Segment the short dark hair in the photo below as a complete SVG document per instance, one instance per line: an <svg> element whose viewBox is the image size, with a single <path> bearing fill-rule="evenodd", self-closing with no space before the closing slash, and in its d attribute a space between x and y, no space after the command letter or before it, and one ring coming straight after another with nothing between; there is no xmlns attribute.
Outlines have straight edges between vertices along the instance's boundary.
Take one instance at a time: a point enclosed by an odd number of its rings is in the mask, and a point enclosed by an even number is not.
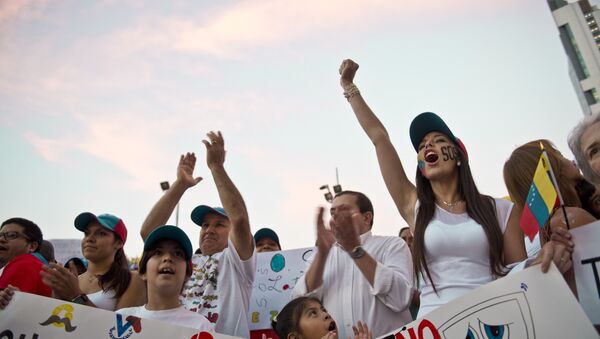
<svg viewBox="0 0 600 339"><path fill-rule="evenodd" d="M361 213L371 212L372 218L370 224L371 228L373 226L374 216L374 211L372 203L368 197L364 194L360 192L354 191L347 190L339 192L335 196L335 198L345 195L351 195L355 197L357 205Z"/></svg>
<svg viewBox="0 0 600 339"><path fill-rule="evenodd" d="M23 227L24 231L23 232L30 240L30 242L36 242L37 246L34 252L39 252L41 245L43 241L43 236L42 232L38 226L38 225L31 221L30 220L18 217L13 217L15 218L10 218L6 220L0 225L0 229L4 227L5 225L13 223Z"/></svg>
<svg viewBox="0 0 600 339"><path fill-rule="evenodd" d="M147 264L150 258L156 254L156 248L162 241L163 240L158 240L153 247L143 252L143 253L140 259L138 270L139 274L142 275L146 273L147 269ZM190 277L192 273L192 269L190 263L190 261L186 261L186 277Z"/></svg>

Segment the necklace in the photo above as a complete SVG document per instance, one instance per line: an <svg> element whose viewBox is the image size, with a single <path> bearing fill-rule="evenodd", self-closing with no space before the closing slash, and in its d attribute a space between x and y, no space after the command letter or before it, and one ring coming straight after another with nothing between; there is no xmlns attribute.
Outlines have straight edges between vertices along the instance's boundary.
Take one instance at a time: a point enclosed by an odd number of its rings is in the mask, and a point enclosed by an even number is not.
<svg viewBox="0 0 600 339"><path fill-rule="evenodd" d="M451 210L453 210L455 206L456 206L464 201L463 199L450 203L440 199L439 201L440 201Z"/></svg>

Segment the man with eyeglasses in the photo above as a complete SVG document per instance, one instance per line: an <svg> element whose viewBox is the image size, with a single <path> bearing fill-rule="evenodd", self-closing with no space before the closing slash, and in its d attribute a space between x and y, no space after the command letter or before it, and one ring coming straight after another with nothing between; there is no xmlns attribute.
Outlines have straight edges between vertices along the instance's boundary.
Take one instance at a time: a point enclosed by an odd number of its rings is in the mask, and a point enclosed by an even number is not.
<svg viewBox="0 0 600 339"><path fill-rule="evenodd" d="M31 221L21 218L10 218L2 223L0 227L0 262L5 265L0 272L0 290L8 289L9 285L19 289L21 291L44 296L51 296L52 290L42 282L40 272L44 263L39 258L39 248L43 240L43 236L41 231L37 225Z"/></svg>

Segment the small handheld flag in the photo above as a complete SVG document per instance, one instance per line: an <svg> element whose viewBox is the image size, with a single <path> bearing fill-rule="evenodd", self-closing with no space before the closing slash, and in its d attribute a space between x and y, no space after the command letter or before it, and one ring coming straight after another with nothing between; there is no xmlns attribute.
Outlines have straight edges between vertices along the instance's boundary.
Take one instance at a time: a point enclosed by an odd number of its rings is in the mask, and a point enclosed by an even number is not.
<svg viewBox="0 0 600 339"><path fill-rule="evenodd" d="M540 143L542 153L534 174L533 181L527 196L520 221L520 226L531 241L546 222L554 208L562 203L562 198L555 184L554 176L546 153L542 144Z"/></svg>

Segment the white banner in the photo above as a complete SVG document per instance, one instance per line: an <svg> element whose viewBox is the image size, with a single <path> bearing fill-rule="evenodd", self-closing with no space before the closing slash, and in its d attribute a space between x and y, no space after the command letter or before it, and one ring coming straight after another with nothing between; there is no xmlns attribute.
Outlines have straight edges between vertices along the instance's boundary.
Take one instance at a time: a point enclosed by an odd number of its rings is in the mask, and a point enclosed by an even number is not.
<svg viewBox="0 0 600 339"><path fill-rule="evenodd" d="M125 317L109 311L21 292L16 292L7 308L0 312L0 338L5 339L19 338L24 339L62 339L66 338L113 339L163 338L178 339L225 339L234 337L218 334L198 331L194 329L171 325L160 321L144 319L130 316Z"/></svg>
<svg viewBox="0 0 600 339"><path fill-rule="evenodd" d="M575 228L570 231L572 235L575 245L573 255L573 261L576 279L578 297L583 308L590 320L596 325L600 325L600 232L600 220L585 226Z"/></svg>
<svg viewBox="0 0 600 339"><path fill-rule="evenodd" d="M552 265L548 273L542 274L539 264L520 272L497 280L484 286L437 309L423 317L381 338L389 339L471 339L493 338L497 339L516 338L521 339L572 338L585 339L600 338L575 298L556 267Z"/></svg>
<svg viewBox="0 0 600 339"><path fill-rule="evenodd" d="M50 239L49 242L51 242L54 248L55 254L55 258L60 265L64 265L68 259L75 257L83 258L81 250L81 239Z"/></svg>
<svg viewBox="0 0 600 339"><path fill-rule="evenodd" d="M307 261L313 254L314 248L303 248L290 250L273 252L258 253L257 260L257 271L249 306L249 317L248 321L250 330L271 329L271 321L278 313L291 299L291 292L298 280L304 273L308 266Z"/></svg>

